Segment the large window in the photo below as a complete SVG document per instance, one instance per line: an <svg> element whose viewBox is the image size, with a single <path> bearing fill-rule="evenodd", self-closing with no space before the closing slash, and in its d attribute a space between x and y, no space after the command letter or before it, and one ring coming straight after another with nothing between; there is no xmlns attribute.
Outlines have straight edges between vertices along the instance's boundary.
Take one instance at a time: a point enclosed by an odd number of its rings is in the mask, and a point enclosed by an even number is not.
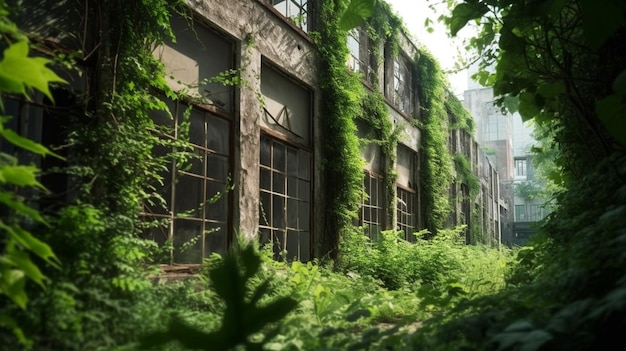
<svg viewBox="0 0 626 351"><path fill-rule="evenodd" d="M364 188L365 192L363 197L360 215L360 223L364 228L367 235L373 240L378 240L380 233L384 227L384 208L383 203L384 199L383 190L383 177L372 173L366 172L364 176Z"/></svg>
<svg viewBox="0 0 626 351"><path fill-rule="evenodd" d="M309 28L308 29L309 22L308 17L307 0L268 0L266 1L275 7L278 11L293 22L300 28L306 32Z"/></svg>
<svg viewBox="0 0 626 351"><path fill-rule="evenodd" d="M172 146L157 146L153 151L154 155L172 160L163 169L161 182L155 184L156 194L144 207L144 214L148 227L144 232L145 237L156 241L169 247L167 257L163 259L169 263L199 263L212 252L221 252L226 249L229 239L229 181L231 152L230 147L230 121L213 113L179 102L170 104L173 120L164 113L156 114L154 119L160 137L169 145L174 141L188 138L191 148L184 148Z"/></svg>
<svg viewBox="0 0 626 351"><path fill-rule="evenodd" d="M292 146L266 135L262 135L260 151L260 208L259 223L262 244L272 243L276 259L284 258L289 259L296 258L303 261L310 260L311 240L311 153L306 150Z"/></svg>
<svg viewBox="0 0 626 351"><path fill-rule="evenodd" d="M355 28L349 32L348 41L348 46L350 51L350 55L348 65L351 71L361 73L364 79L371 84L375 84L377 79L376 66L376 57L371 49L372 42L364 31L360 28Z"/></svg>
<svg viewBox="0 0 626 351"><path fill-rule="evenodd" d="M394 91L393 102L399 110L409 116L412 114L412 101L413 91L411 83L411 71L405 61L402 57L399 57L394 60Z"/></svg>

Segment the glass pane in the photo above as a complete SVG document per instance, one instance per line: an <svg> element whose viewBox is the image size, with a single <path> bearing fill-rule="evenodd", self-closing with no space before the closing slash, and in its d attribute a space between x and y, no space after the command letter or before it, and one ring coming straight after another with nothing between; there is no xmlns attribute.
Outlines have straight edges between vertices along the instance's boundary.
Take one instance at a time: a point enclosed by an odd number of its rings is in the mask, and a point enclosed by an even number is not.
<svg viewBox="0 0 626 351"><path fill-rule="evenodd" d="M207 181L207 198L206 205L205 218L208 219L224 222L226 222L227 218L228 204L228 193L225 191L226 189L224 184L212 181Z"/></svg>
<svg viewBox="0 0 626 351"><path fill-rule="evenodd" d="M299 259L304 262L311 260L310 255L310 233L308 232L300 232L299 235L300 255Z"/></svg>
<svg viewBox="0 0 626 351"><path fill-rule="evenodd" d="M259 236L261 245L265 245L269 243L271 240L271 230L266 228L262 228L261 227Z"/></svg>
<svg viewBox="0 0 626 351"><path fill-rule="evenodd" d="M205 223L205 257L208 257L211 253L215 252L222 253L226 251L227 245L227 234L224 226L218 224L210 223Z"/></svg>
<svg viewBox="0 0 626 351"><path fill-rule="evenodd" d="M174 225L174 262L179 263L201 263L202 255L202 221L195 221L176 219Z"/></svg>
<svg viewBox="0 0 626 351"><path fill-rule="evenodd" d="M273 143L273 168L280 171L285 172L285 147L282 145L277 143Z"/></svg>
<svg viewBox="0 0 626 351"><path fill-rule="evenodd" d="M204 201L203 184L202 179L191 176L181 175L176 183L175 194L175 211L176 215L182 215L198 217L198 210Z"/></svg>
<svg viewBox="0 0 626 351"><path fill-rule="evenodd" d="M259 224L265 226L269 226L271 225L269 216L271 207L271 196L268 192L261 191L260 196L259 220Z"/></svg>
<svg viewBox="0 0 626 351"><path fill-rule="evenodd" d="M148 213L161 214L169 214L171 207L172 178L171 175L171 167L168 163L168 169L164 170L159 170L158 173L159 179L155 179L151 181L151 185L153 185L155 189L151 196L145 201L144 211Z"/></svg>
<svg viewBox="0 0 626 351"><path fill-rule="evenodd" d="M302 180L298 180L298 198L304 201L309 202L310 202L311 195L310 182Z"/></svg>
<svg viewBox="0 0 626 351"><path fill-rule="evenodd" d="M221 154L229 155L229 122L220 118L209 116L208 137L208 148L213 150Z"/></svg>
<svg viewBox="0 0 626 351"><path fill-rule="evenodd" d="M285 176L279 173L273 173L272 176L273 180L272 189L275 193L285 194Z"/></svg>
<svg viewBox="0 0 626 351"><path fill-rule="evenodd" d="M272 211L272 227L277 228L285 228L285 204L284 198L280 196L275 195L273 196Z"/></svg>
<svg viewBox="0 0 626 351"><path fill-rule="evenodd" d="M307 180L310 180L310 171L311 167L310 160L310 155L307 151L300 150L299 167L300 173L300 177Z"/></svg>
<svg viewBox="0 0 626 351"><path fill-rule="evenodd" d="M261 137L260 148L260 161L261 165L264 165L270 167L271 165L271 150L270 143L269 139L265 137Z"/></svg>
<svg viewBox="0 0 626 351"><path fill-rule="evenodd" d="M280 259L282 254L285 249L285 232L283 231L274 230L273 233L273 245L274 257L275 261Z"/></svg>
<svg viewBox="0 0 626 351"><path fill-rule="evenodd" d="M260 188L266 190L271 190L271 174L270 170L262 168L260 171Z"/></svg>
<svg viewBox="0 0 626 351"><path fill-rule="evenodd" d="M294 199L287 199L287 227L292 228L298 228L298 201Z"/></svg>
<svg viewBox="0 0 626 351"><path fill-rule="evenodd" d="M182 166L178 169L180 170L195 174L202 176L203 174L204 151L199 149L193 149L193 157L185 164L179 166Z"/></svg>
<svg viewBox="0 0 626 351"><path fill-rule="evenodd" d="M174 121L173 116L169 114L165 111L159 110L155 110L151 112L152 121L154 121L155 125L168 127L171 133L166 133L172 135L173 135ZM171 100L167 100L168 107L170 108L170 111L174 111L171 105Z"/></svg>
<svg viewBox="0 0 626 351"><path fill-rule="evenodd" d="M292 260L296 259L297 260L299 256L299 241L298 232L290 230L288 231L287 232L286 243L287 257L286 255L287 260Z"/></svg>
<svg viewBox="0 0 626 351"><path fill-rule="evenodd" d="M298 207L298 215L299 225L298 229L303 230L307 230L307 232L310 228L310 205L307 203L303 202L299 202Z"/></svg>
<svg viewBox="0 0 626 351"><path fill-rule="evenodd" d="M298 162L298 150L293 148L288 147L287 150L287 171L288 175L297 175L299 165Z"/></svg>
<svg viewBox="0 0 626 351"><path fill-rule="evenodd" d="M143 223L147 228L143 228L141 236L145 239L157 242L161 247L168 238L169 234L169 220L165 224L162 218L148 217L144 217Z"/></svg>
<svg viewBox="0 0 626 351"><path fill-rule="evenodd" d="M299 182L297 178L292 177L288 177L287 180L287 194L289 197L293 197L297 198L298 196L298 184Z"/></svg>
<svg viewBox="0 0 626 351"><path fill-rule="evenodd" d="M214 154L207 154L207 164L206 173L207 177L219 180L226 182L228 179L228 158Z"/></svg>
<svg viewBox="0 0 626 351"><path fill-rule="evenodd" d="M189 141L193 144L203 147L205 146L205 120L204 113L194 109L191 111L190 120L191 124L189 134Z"/></svg>

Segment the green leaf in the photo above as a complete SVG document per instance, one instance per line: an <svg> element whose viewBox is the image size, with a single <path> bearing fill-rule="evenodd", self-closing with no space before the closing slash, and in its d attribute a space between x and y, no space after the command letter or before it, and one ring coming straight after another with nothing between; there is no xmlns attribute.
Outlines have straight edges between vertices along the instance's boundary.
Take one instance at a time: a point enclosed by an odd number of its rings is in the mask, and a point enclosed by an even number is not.
<svg viewBox="0 0 626 351"><path fill-rule="evenodd" d="M247 321L248 327L246 331L250 334L258 332L265 326L269 324L274 323L280 320L299 305L296 300L288 297L284 297L273 301L273 302L266 306L255 308L253 313L249 317Z"/></svg>
<svg viewBox="0 0 626 351"><path fill-rule="evenodd" d="M523 121L525 122L532 119L540 113L540 109L537 105L535 95L536 94L526 91L519 94L519 112L521 116Z"/></svg>
<svg viewBox="0 0 626 351"><path fill-rule="evenodd" d="M22 202L15 200L12 194L8 192L0 191L0 202L15 211L22 214L27 216L41 223L45 223L44 219L41 216L38 211L28 206Z"/></svg>
<svg viewBox="0 0 626 351"><path fill-rule="evenodd" d="M614 139L616 141L623 145L626 145L626 119L624 115L626 111L626 102L624 97L617 95L610 95L596 103L596 112L600 120L601 120L607 131Z"/></svg>
<svg viewBox="0 0 626 351"><path fill-rule="evenodd" d="M375 0L351 0L350 4L339 20L339 27L343 30L347 31L351 29L355 28L361 25L365 19L371 17L374 12Z"/></svg>
<svg viewBox="0 0 626 351"><path fill-rule="evenodd" d="M27 339L24 334L22 330L15 321L11 317L2 314L0 317L0 326L4 327L12 331L21 344L25 345L28 349L32 345L32 341Z"/></svg>
<svg viewBox="0 0 626 351"><path fill-rule="evenodd" d="M64 159L64 158L52 152L48 149L42 145L35 142L27 138L25 138L19 135L12 130L4 128L2 124L0 124L0 135L4 139L16 146L20 147L26 150L42 156L49 155L56 157L60 159Z"/></svg>
<svg viewBox="0 0 626 351"><path fill-rule="evenodd" d="M37 181L35 175L39 168L32 166L4 165L0 167L0 183L7 184L24 187L30 186L45 189L42 184Z"/></svg>
<svg viewBox="0 0 626 351"><path fill-rule="evenodd" d="M22 270L27 277L35 282L42 287L44 287L44 280L45 276L41 272L37 266L35 265L26 252L19 250L12 249L7 255L7 259L11 261L15 268Z"/></svg>
<svg viewBox="0 0 626 351"><path fill-rule="evenodd" d="M36 238L29 232L21 228L8 226L0 221L0 228L6 230L13 239L22 246L27 249L53 266L58 268L58 259L53 252L50 246Z"/></svg>
<svg viewBox="0 0 626 351"><path fill-rule="evenodd" d="M4 293L8 297L16 304L21 308L25 310L28 298L24 289L25 283L25 276L24 272L18 269L8 269L5 267L0 273L0 292Z"/></svg>
<svg viewBox="0 0 626 351"><path fill-rule="evenodd" d="M45 94L50 100L54 100L49 90L49 83L54 82L68 83L45 66L52 61L41 57L28 57L29 49L28 43L25 39L10 45L4 52L4 58L0 62L0 88L4 91L26 95L26 88L34 88Z"/></svg>
<svg viewBox="0 0 626 351"><path fill-rule="evenodd" d="M456 35L469 21L483 16L488 11L488 7L483 4L478 2L466 3L465 2L456 6L453 10L451 16L448 20L448 26L452 36L456 36Z"/></svg>
<svg viewBox="0 0 626 351"><path fill-rule="evenodd" d="M613 83L613 89L615 93L622 95L626 95L626 70L624 70L617 76Z"/></svg>
<svg viewBox="0 0 626 351"><path fill-rule="evenodd" d="M587 42L592 48L597 49L601 47L617 30L621 28L624 22L625 3L623 1L609 0L581 0L580 2L582 9L582 22L583 34Z"/></svg>

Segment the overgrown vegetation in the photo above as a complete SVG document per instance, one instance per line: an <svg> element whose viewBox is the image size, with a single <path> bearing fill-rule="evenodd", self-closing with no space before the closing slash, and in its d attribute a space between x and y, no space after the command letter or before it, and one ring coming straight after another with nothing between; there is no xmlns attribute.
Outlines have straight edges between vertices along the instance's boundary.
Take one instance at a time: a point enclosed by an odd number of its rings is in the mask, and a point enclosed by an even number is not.
<svg viewBox="0 0 626 351"><path fill-rule="evenodd" d="M624 55L623 49L625 1L543 1L539 7L521 0L498 1L466 1L455 7L448 21L453 33L476 18L483 33L471 43L486 54L485 67L497 56L496 72L478 74L483 82L492 82L504 105L544 128L544 148L554 147L554 154L541 153L551 162L549 178L559 186L553 196L558 205L529 247L518 250L513 265L507 251L460 244L458 230L441 229L449 211L445 193L455 172L446 145L449 109L442 74L435 61L423 52L415 61L420 73L425 152L431 156L423 165L423 188L428 197L427 226L438 234L426 241L422 232L414 246L400 239L394 231L385 231L380 241L371 242L355 229L351 219L360 199L362 175L354 120L363 107L380 114L380 96L363 99L360 81L344 69L347 50L338 19L347 3L325 0L321 15L326 25L319 35L322 75L326 178L338 181L329 185L326 246L340 271L332 271L313 263L279 263L243 243L224 257L212 256L196 278L172 284L148 279L147 242L136 240L138 206L146 196L144 182L157 176L160 162L149 152L159 141L151 132L150 111L165 109L152 90L168 93L160 65L149 52L167 33L170 2L158 1L102 1L90 4L99 15L97 59L90 63L102 69L101 76L75 108L83 112L71 114L76 129L67 136L69 158L81 159L70 171L76 192L73 203L48 218L25 204L24 187L39 187L35 167L18 164L14 155L1 154L3 218L0 298L4 299L0 314L0 345L9 349L34 348L40 350L138 349L235 348L281 350L340 349L422 350L492 349L505 350L588 350L620 348L622 330L626 327L626 191L623 135ZM48 60L30 57L25 39L6 18L6 5L0 0L4 49L0 70L0 92L21 95L31 87L53 98L47 84L62 81L47 68ZM2 128L0 134L5 141L42 156L51 152ZM381 123L381 146L392 148L395 130ZM467 173L466 158L456 159L457 174ZM61 262L60 269L52 252L39 238L48 240ZM342 256L337 256L338 238L342 238ZM37 68L16 76L21 67Z"/></svg>
<svg viewBox="0 0 626 351"><path fill-rule="evenodd" d="M421 182L425 201L424 210L425 226L435 235L438 228L445 228L445 221L450 211L450 206L447 192L453 180L453 163L447 148L448 126L448 116L445 106L447 95L445 80L443 73L436 61L430 54L424 51L415 60L415 68L420 79L419 92L423 118L423 125L422 134L423 140L421 148L425 156L421 158L422 164Z"/></svg>
<svg viewBox="0 0 626 351"><path fill-rule="evenodd" d="M319 46L320 87L322 104L320 113L323 139L324 177L327 181L324 183L326 207L322 243L322 251L327 252L331 260L338 259L340 239L350 231L362 196L362 175L363 163L361 159L355 120L360 111L359 104L364 91L357 75L350 74L345 67L348 55L346 39L346 31L339 26L339 19L347 5L345 1L338 0L322 1L320 22L325 24L314 37Z"/></svg>

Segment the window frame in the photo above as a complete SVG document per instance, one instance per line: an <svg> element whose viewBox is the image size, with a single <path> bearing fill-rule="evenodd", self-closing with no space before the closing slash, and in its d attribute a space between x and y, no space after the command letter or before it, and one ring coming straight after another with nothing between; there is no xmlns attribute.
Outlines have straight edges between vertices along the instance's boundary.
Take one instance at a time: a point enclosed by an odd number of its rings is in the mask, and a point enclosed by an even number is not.
<svg viewBox="0 0 626 351"><path fill-rule="evenodd" d="M314 205L313 196L313 158L314 154L312 148L293 142L271 130L263 128L260 137L259 158L259 223L260 241L262 245L271 243L274 254L274 259L279 260L283 258L283 252L286 251L288 260L294 257L302 261L309 261L313 255L314 229L313 216ZM304 234L308 235L307 246L303 249L307 252L302 251L302 242L298 237L298 247L296 255L286 249L291 245L289 233ZM308 166L305 177L300 174L300 168L296 169L296 174L290 172L288 161L289 149L296 151L298 166ZM274 222L274 197L280 197L283 201L283 226L276 226ZM274 144L282 146L285 151L284 169L275 169L274 164ZM289 205L290 200L298 205L297 213L296 226L290 226ZM270 147L269 151L270 165L264 164L263 157L263 139L269 140ZM306 228L301 227L300 205L308 205L308 211L302 212L308 215ZM274 180L282 176L284 180L281 193L274 190ZM265 190L263 176L264 171L269 173L270 188ZM294 197L289 193L290 179L296 183L295 189L297 193ZM308 192L306 192L306 198L301 197L305 195L300 193L302 184L308 184ZM275 232L283 232L283 242L276 240ZM270 205L266 207L262 201L268 195L270 199ZM308 155L308 162L301 163L301 157L303 153ZM306 185L303 190L307 189Z"/></svg>
<svg viewBox="0 0 626 351"><path fill-rule="evenodd" d="M158 242L170 243L168 264L199 264L213 252L224 252L232 243L233 196L230 190L234 163L233 144L234 134L232 116L212 106L202 105L182 99L178 100L166 100L173 118L168 122L173 134L168 134L155 129L154 133L160 138L169 140L172 144L184 137L181 128L181 123L189 123L189 133L191 134L191 114L195 111L202 116L203 134L203 145L195 144L191 141L191 135L187 136L193 154L200 152L202 156L180 166L173 158L166 167L163 178L170 181L158 188L157 192L165 191L164 195L165 205L161 213L156 212L145 202L140 214L144 220L144 225L148 231L143 233L144 237ZM200 226L197 235L179 245L183 247L194 240L200 241L190 246L200 246L198 263L193 259L186 259L184 254L177 254L177 240L183 236L181 228L194 224ZM201 202L197 207L184 211L179 211L181 189L194 182L201 182ZM209 146L210 131L208 126L210 121L225 123L227 130L225 148L221 152ZM208 167L210 156L225 159L225 177L220 179L209 174L211 167ZM221 231L221 247L208 248L207 236ZM223 208L223 217L219 219L207 209L218 202ZM218 184L218 188L223 188L220 195L209 193L210 185ZM164 157L169 158L168 153L178 153L177 146L171 145L168 151L166 147ZM159 227L163 240L157 240ZM199 168L201 173L193 172ZM218 224L220 229L213 230ZM221 132L213 135L225 135ZM150 228L157 232L149 232ZM162 125L155 121L155 125ZM153 121L158 117L153 116ZM185 115L189 110L189 116ZM156 221L156 226L152 222Z"/></svg>
<svg viewBox="0 0 626 351"><path fill-rule="evenodd" d="M386 219L384 185L384 177L381 175L364 169L363 194L361 204L359 211L359 225L363 227L365 234L373 241L380 239L381 232L385 229ZM372 189L372 185L376 185L376 195L375 202L371 203L373 199L371 193L367 193L367 189ZM376 220L372 220L374 213L376 217Z"/></svg>

